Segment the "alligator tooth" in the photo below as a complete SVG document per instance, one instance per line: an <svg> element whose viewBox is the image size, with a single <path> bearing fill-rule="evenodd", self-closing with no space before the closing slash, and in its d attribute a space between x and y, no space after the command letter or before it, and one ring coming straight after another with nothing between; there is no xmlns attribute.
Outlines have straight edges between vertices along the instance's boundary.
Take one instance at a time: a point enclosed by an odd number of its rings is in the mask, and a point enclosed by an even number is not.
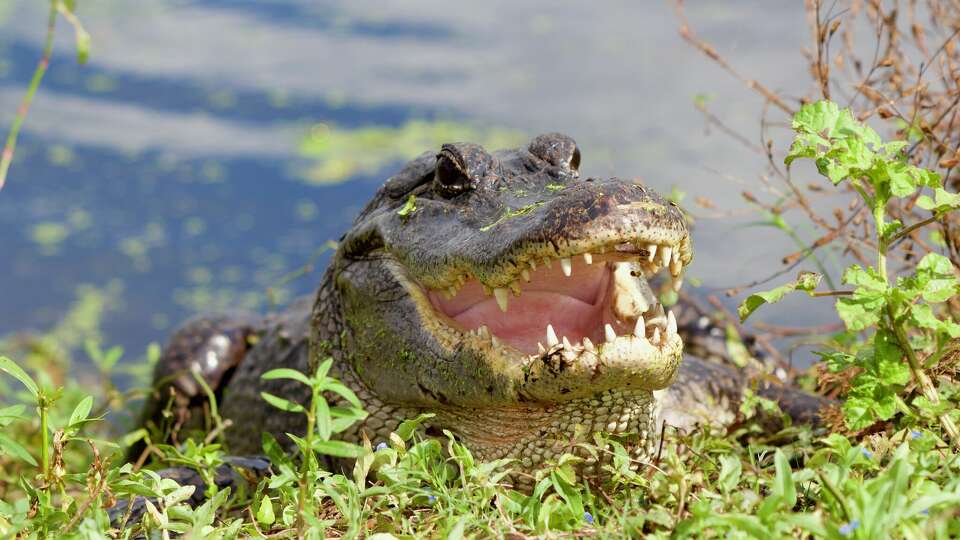
<svg viewBox="0 0 960 540"><path fill-rule="evenodd" d="M518 281L513 281L509 286L510 290L513 292L514 296L520 296L521 292Z"/></svg>
<svg viewBox="0 0 960 540"><path fill-rule="evenodd" d="M528 262L529 265L531 270L536 270L536 263L534 259L530 259Z"/></svg>
<svg viewBox="0 0 960 540"><path fill-rule="evenodd" d="M563 272L566 277L570 277L572 272L572 262L570 258L561 258L560 261L561 267Z"/></svg>
<svg viewBox="0 0 960 540"><path fill-rule="evenodd" d="M597 253L600 254L604 254L606 249L606 247L602 245L597 248Z"/></svg>
<svg viewBox="0 0 960 540"><path fill-rule="evenodd" d="M538 347L538 351L540 355L542 355L546 353L546 349L544 347L542 343L539 342L537 343Z"/></svg>
<svg viewBox="0 0 960 540"><path fill-rule="evenodd" d="M655 327L653 334L650 341L654 344L659 344L660 342L660 329L659 327Z"/></svg>
<svg viewBox="0 0 960 540"><path fill-rule="evenodd" d="M582 341L582 346L583 344L584 349L590 352L595 352L596 350L594 345L591 340L587 337L584 337Z"/></svg>
<svg viewBox="0 0 960 540"><path fill-rule="evenodd" d="M653 262L657 251L658 245L656 244L650 244L648 247L648 260L649 262Z"/></svg>
<svg viewBox="0 0 960 540"><path fill-rule="evenodd" d="M647 286L643 279L638 279L633 275L633 271L636 267L635 263L614 262L612 305L614 315L619 319L626 320L633 318L649 309ZM652 296L652 292L648 295Z"/></svg>
<svg viewBox="0 0 960 540"><path fill-rule="evenodd" d="M485 284L483 284L483 290L485 294L485 295L490 296L494 290Z"/></svg>
<svg viewBox="0 0 960 540"><path fill-rule="evenodd" d="M586 264L591 265L593 261L592 259L592 255L589 253L584 253L583 256L584 260Z"/></svg>
<svg viewBox="0 0 960 540"><path fill-rule="evenodd" d="M668 246L664 246L660 252L661 260L661 266L667 267L671 261L672 255L672 248Z"/></svg>
<svg viewBox="0 0 960 540"><path fill-rule="evenodd" d="M524 267L521 271L521 276L526 282L530 282L531 278L530 277L529 271L525 268Z"/></svg>
<svg viewBox="0 0 960 540"><path fill-rule="evenodd" d="M451 297L451 298L456 296L458 291L456 287L456 286L451 285L447 290Z"/></svg>
<svg viewBox="0 0 960 540"><path fill-rule="evenodd" d="M658 309L654 309L654 316L646 320L645 325L650 326L660 327L666 325L666 317L663 312L662 307Z"/></svg>
<svg viewBox="0 0 960 540"><path fill-rule="evenodd" d="M552 325L547 325L546 333L547 347L551 348L559 344L559 341L555 332Z"/></svg>
<svg viewBox="0 0 960 540"><path fill-rule="evenodd" d="M486 325L482 325L475 330L476 331L476 335L483 338L488 338L490 337L489 330Z"/></svg>
<svg viewBox="0 0 960 540"><path fill-rule="evenodd" d="M643 316L638 316L633 333L637 337L645 337L645 324Z"/></svg>
<svg viewBox="0 0 960 540"><path fill-rule="evenodd" d="M493 291L496 301L502 312L506 312L508 304L508 293L507 289L503 288L495 288Z"/></svg>
<svg viewBox="0 0 960 540"><path fill-rule="evenodd" d="M552 262L550 258L546 257L543 258L543 263L547 268L552 269Z"/></svg>
<svg viewBox="0 0 960 540"><path fill-rule="evenodd" d="M655 308L655 316L659 318L663 318L666 316L665 313L664 308L662 304L657 304Z"/></svg>
<svg viewBox="0 0 960 540"><path fill-rule="evenodd" d="M572 350L572 345L566 336L563 336L562 340L563 346L565 350Z"/></svg>
<svg viewBox="0 0 960 540"><path fill-rule="evenodd" d="M613 342L616 340L617 336L612 326L608 322L604 328L605 334L605 338L607 342Z"/></svg>
<svg viewBox="0 0 960 540"><path fill-rule="evenodd" d="M677 292L682 288L683 282L683 276L681 275L674 279L672 283L672 287L675 292Z"/></svg>
<svg viewBox="0 0 960 540"><path fill-rule="evenodd" d="M666 335L668 336L672 334L677 334L677 323L674 315L672 310L667 312L667 316Z"/></svg>
<svg viewBox="0 0 960 540"><path fill-rule="evenodd" d="M679 258L679 253L675 252L671 260L670 265L670 272L672 276L678 276L682 271L682 264Z"/></svg>
<svg viewBox="0 0 960 540"><path fill-rule="evenodd" d="M647 336L640 334L642 335L636 336L635 335L634 339L638 340L643 344L648 344L651 342L645 337Z"/></svg>
<svg viewBox="0 0 960 540"><path fill-rule="evenodd" d="M493 347L499 347L500 343L498 339L495 335L491 335L490 340Z"/></svg>

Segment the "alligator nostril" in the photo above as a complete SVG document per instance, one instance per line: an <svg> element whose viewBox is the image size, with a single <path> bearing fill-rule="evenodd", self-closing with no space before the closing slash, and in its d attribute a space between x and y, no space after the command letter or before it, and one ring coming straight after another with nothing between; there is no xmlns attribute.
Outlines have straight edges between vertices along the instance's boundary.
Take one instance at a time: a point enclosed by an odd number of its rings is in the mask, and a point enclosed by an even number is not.
<svg viewBox="0 0 960 540"><path fill-rule="evenodd" d="M548 163L566 171L576 178L581 160L581 153L576 143L571 137L558 133L548 133L536 137L528 146L528 152Z"/></svg>

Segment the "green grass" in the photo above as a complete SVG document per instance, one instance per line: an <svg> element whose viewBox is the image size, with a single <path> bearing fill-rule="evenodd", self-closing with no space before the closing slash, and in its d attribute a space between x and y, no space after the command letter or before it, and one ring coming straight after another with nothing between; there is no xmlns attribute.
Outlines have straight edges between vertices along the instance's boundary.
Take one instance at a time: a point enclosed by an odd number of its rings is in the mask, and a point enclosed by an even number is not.
<svg viewBox="0 0 960 540"><path fill-rule="evenodd" d="M775 404L748 393L733 427L712 426L689 434L666 428L663 447L651 461L635 462L619 439L584 432L569 443L571 452L537 470L524 470L512 461L481 462L451 435L428 439L417 428L429 415L407 420L388 440L350 444L336 437L366 415L353 392L329 376L330 360L311 375L280 368L263 378L292 380L311 387L312 402L306 407L266 393L263 405L306 416L307 432L290 437L297 452L289 456L279 449L287 444L264 434L263 449L273 467L267 476L218 490L213 480L229 451L210 436L203 442L189 440L177 447L155 443L155 458L144 470L123 462L124 448L136 440L162 440L130 423L144 390L120 392L114 381L124 351L100 347L97 321L106 303L104 293L85 288L76 308L46 336L0 342L0 538L169 538L176 535L192 538L407 538L568 537L879 538L952 538L960 536L960 472L954 428L960 412L956 336L960 328L944 307L960 288L949 260L929 252L891 281L886 268L887 247L913 226L885 220L884 209L890 197L909 197L925 187L935 195L916 199L939 220L960 204L933 173L902 164L897 142L884 145L876 134L833 105L818 103L802 108L794 124L799 134L789 159L811 158L833 182L851 181L873 210L876 233L876 267L850 266L842 280L854 290L816 292L820 278L810 272L783 287L749 296L741 308L741 317L794 291L833 298L847 331L834 336L822 354L826 370L844 380L845 404L828 423L835 432L791 425L769 434L755 413L777 414ZM187 503L197 487L159 477L153 468L191 467L207 487L205 502L195 508ZM136 497L148 497L143 518L124 515L111 524L108 508ZM578 477L576 463L586 457L601 457L605 480ZM71 355L82 346L96 374L75 379ZM345 474L323 469L324 456L355 458L353 470ZM140 386L159 351L153 345L137 373ZM214 401L210 407L213 430L246 428L222 424ZM519 477L534 488L520 491L512 486ZM333 394L345 405L331 406L326 399Z"/></svg>
<svg viewBox="0 0 960 540"><path fill-rule="evenodd" d="M956 537L960 532L960 465L957 454L940 436L936 425L868 437L857 443L840 434L815 435L807 428L790 427L769 436L750 420L752 406L768 404L753 399L743 409L744 422L731 433L718 428L688 435L667 429L662 452L654 462L633 464L620 443L585 434L578 449L608 455L609 482L601 483L577 477L571 465L582 458L567 455L539 471L521 471L511 461L480 462L453 438L423 439L415 428L423 418L410 420L386 441L357 446L335 442L335 434L365 414L357 408L330 409L321 392L332 390L351 395L321 371L311 377L282 371L271 377L294 377L315 389L312 407L297 412L312 415L311 428L298 442L299 456L285 456L277 442L266 437L264 450L273 463L273 475L249 485L220 491L195 510L184 502L194 490L122 464L118 437L109 423L97 420L109 398L69 380L57 390L4 359L0 368L20 381L15 405L0 408L0 496L0 538L131 538L141 533L160 538L177 532L194 538L371 536L409 538L436 537L500 537L510 534L551 537L588 536L619 538L625 535L777 538L781 537L874 538L889 534L909 538ZM191 465L209 479L227 451L218 445L189 442L179 448L160 446L163 457L154 466ZM145 518L111 530L105 505L137 495L153 497ZM351 475L323 471L317 455L359 455ZM533 493L511 489L510 472L534 476ZM274 406L297 409L280 398L270 398Z"/></svg>

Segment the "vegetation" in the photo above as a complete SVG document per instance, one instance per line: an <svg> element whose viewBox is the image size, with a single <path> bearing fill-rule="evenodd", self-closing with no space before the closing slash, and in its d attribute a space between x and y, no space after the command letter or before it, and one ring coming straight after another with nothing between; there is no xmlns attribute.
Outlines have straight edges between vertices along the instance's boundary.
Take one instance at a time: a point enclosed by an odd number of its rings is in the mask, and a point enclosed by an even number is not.
<svg viewBox="0 0 960 540"><path fill-rule="evenodd" d="M785 186L770 203L748 192L744 198L801 248L785 257L783 274L806 262L819 271L803 271L794 282L746 296L733 329L759 308L795 291L834 299L841 326L833 331L790 329L816 345L821 359L808 374L787 374L799 383L844 400L829 429L818 431L788 424L779 433L765 434L754 413L776 409L772 403L751 395L734 426L687 433L666 429L664 447L652 463L634 463L619 442L596 435L573 441L580 449L609 456L607 483L577 477L572 466L579 458L569 454L533 474L508 461L480 463L453 437L422 439L416 428L426 417L409 419L386 441L368 441L357 447L334 439L365 414L350 391L328 376L329 361L312 374L277 369L266 377L293 379L313 389L309 409L268 394L264 403L306 416L308 430L294 439L296 455L283 454L280 442L266 436L263 447L273 466L272 475L220 489L213 481L228 452L213 436L176 447L155 444L153 467L189 465L207 485L203 504L190 506L196 489L122 461L123 447L148 435L137 429L121 435L123 421L105 420L135 403L138 393L121 394L113 384L122 350L99 348L94 331L74 317L44 339L0 346L0 386L0 538L168 538L178 535L195 538L452 537L599 536L703 537L946 538L960 537L960 417L958 283L960 224L956 216L960 133L960 88L956 74L960 61L954 28L960 18L937 0L926 2L929 24L917 24L916 2L887 8L876 2L856 3L842 14L822 13L819 2L810 2L815 42L810 58L816 91L794 111L791 101L742 76L683 22L683 36L758 92L767 105L790 115L793 144L778 151L762 123L768 172ZM69 352L80 340L98 373L87 381L69 377ZM854 31L876 28L876 52L869 62L853 54ZM811 164L830 184L800 187L790 171ZM357 457L350 475L325 471L323 456ZM511 488L511 476L534 474L531 493ZM843 263L842 275L835 281L824 250ZM354 406L330 407L325 397L336 393ZM850 204L828 206L837 192L856 197ZM780 338L788 332L756 326L757 333ZM139 517L132 500L147 497ZM833 36L842 36L842 46L830 53ZM850 71L847 85L831 69ZM96 317L95 312L79 310L80 319ZM925 54L922 63L912 62L917 49ZM700 104L711 123L721 121ZM119 501L125 512L109 514Z"/></svg>
<svg viewBox="0 0 960 540"><path fill-rule="evenodd" d="M442 144L452 141L471 141L493 149L509 148L521 143L525 136L518 131L500 128L488 128L442 120L429 121L421 120L410 120L397 127L378 126L347 129L325 124L318 124L312 127L300 143L300 155L315 162L300 174L308 183L322 185L336 184L361 174L376 174L387 164L413 159L427 148L437 148Z"/></svg>
<svg viewBox="0 0 960 540"><path fill-rule="evenodd" d="M46 37L42 56L35 70L26 93L19 107L8 134L3 150L0 154L0 190L4 185L15 154L17 140L22 125L25 120L34 96L47 70L53 47L53 41L58 15L62 17L74 27L76 38L77 60L80 64L85 63L89 55L90 43L90 37L75 15L76 0L50 0Z"/></svg>

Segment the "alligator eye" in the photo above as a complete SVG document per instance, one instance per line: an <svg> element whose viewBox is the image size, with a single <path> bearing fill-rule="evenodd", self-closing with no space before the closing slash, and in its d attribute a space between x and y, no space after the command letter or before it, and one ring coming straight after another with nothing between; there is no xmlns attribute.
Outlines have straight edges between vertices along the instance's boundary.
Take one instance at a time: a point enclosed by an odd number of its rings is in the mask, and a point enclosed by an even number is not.
<svg viewBox="0 0 960 540"><path fill-rule="evenodd" d="M437 162L435 172L435 177L438 189L446 196L453 196L472 188L472 183L463 165L457 157L452 152L445 148L437 156Z"/></svg>

